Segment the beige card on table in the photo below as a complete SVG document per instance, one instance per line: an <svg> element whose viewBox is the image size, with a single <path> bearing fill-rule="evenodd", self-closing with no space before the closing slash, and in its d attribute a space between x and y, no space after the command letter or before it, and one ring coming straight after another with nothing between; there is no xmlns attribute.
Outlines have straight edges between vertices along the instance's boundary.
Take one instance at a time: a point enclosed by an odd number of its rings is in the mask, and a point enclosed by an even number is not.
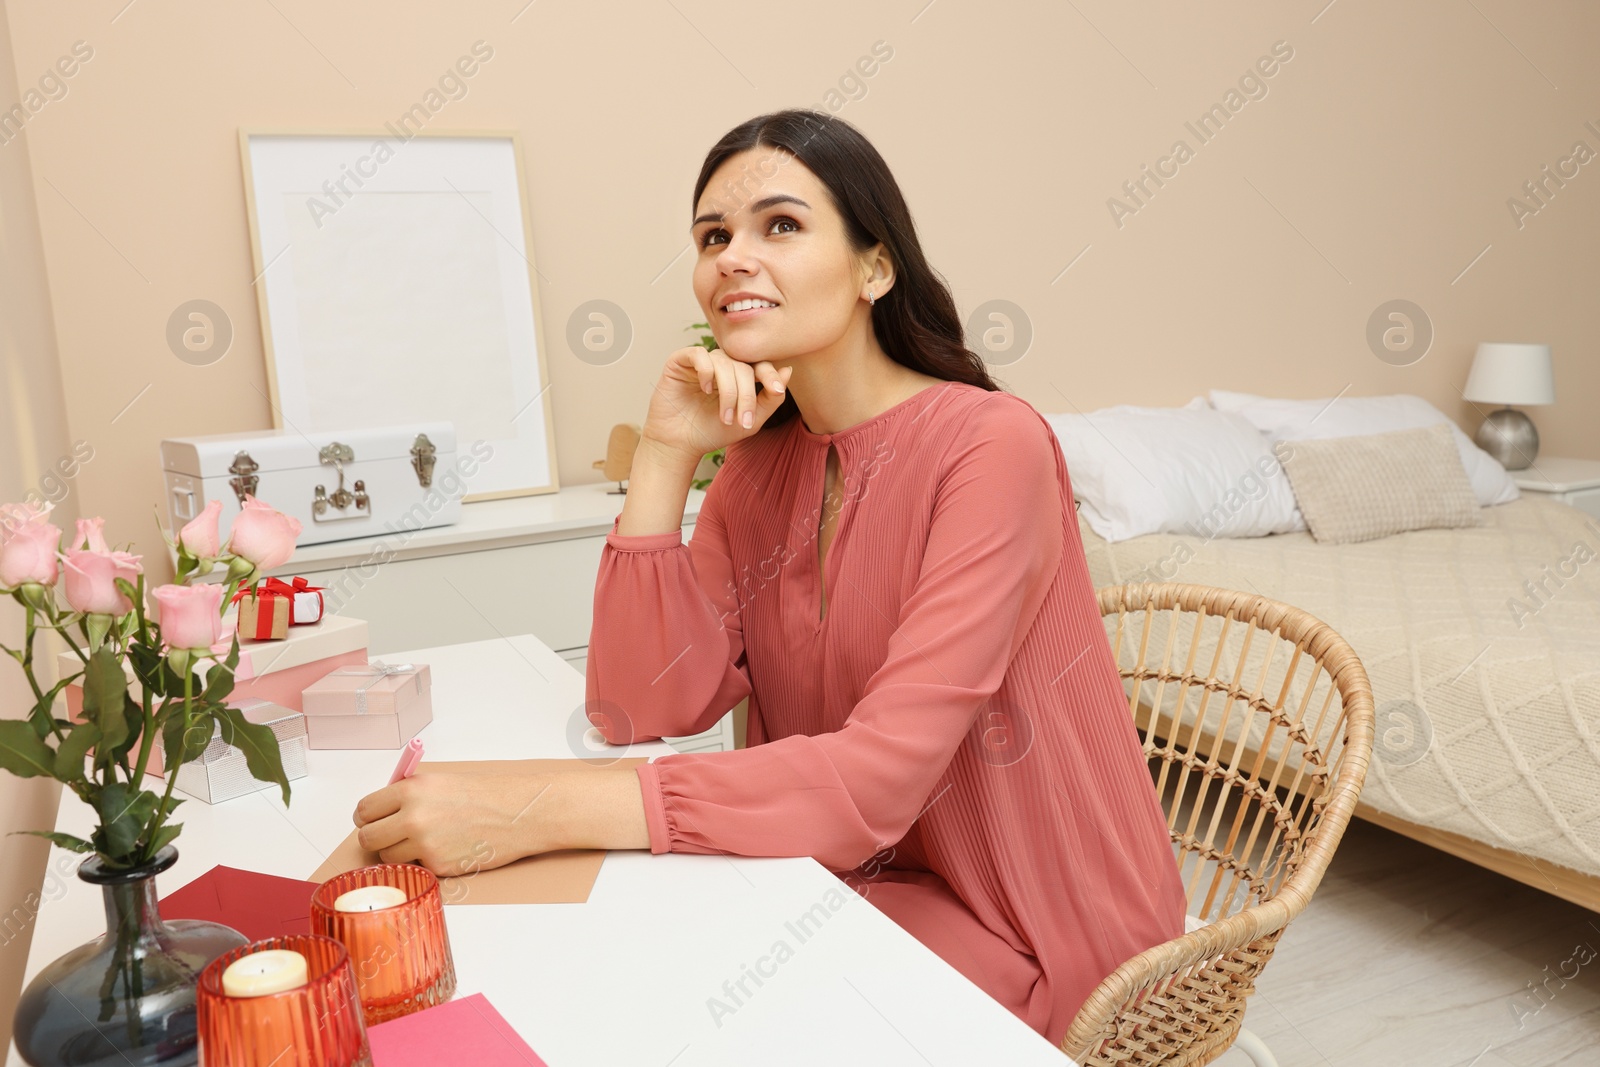
<svg viewBox="0 0 1600 1067"><path fill-rule="evenodd" d="M604 849L567 849L526 857L504 866L439 879L445 904L586 903L606 854ZM456 772L509 770L513 768L568 772L580 767L633 766L647 761L645 757L627 757L601 763L580 759L542 759L507 761L423 762L422 768ZM363 850L357 842L357 831L353 831L308 878L315 882L325 881L334 875L383 862L376 854Z"/></svg>

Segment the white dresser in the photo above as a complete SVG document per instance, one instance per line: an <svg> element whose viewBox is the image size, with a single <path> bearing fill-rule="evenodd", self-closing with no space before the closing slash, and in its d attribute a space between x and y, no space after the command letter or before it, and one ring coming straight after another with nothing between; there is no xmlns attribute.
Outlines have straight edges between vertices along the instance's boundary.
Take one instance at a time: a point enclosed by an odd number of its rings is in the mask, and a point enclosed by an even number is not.
<svg viewBox="0 0 1600 1067"><path fill-rule="evenodd" d="M622 508L623 496L608 492L615 483L596 483L565 488L555 493L463 504L461 521L451 525L302 547L288 565L269 572L272 577L302 576L323 588L326 610L368 621L370 655L531 633L583 673L586 663L596 577L605 537ZM736 747L731 711L709 730L690 737L665 739L680 751L724 750ZM685 511L684 540L689 540L704 492L691 489ZM220 571L200 580L221 580Z"/></svg>

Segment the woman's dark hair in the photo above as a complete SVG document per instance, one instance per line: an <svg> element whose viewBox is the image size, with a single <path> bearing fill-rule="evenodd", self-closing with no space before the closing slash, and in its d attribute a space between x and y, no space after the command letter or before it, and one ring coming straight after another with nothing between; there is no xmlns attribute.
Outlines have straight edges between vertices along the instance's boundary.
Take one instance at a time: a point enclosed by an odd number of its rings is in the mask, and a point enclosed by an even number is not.
<svg viewBox="0 0 1600 1067"><path fill-rule="evenodd" d="M968 349L954 300L944 279L929 265L916 234L912 217L899 187L881 155L853 125L823 112L800 109L788 109L757 116L731 129L709 151L693 191L692 214L713 174L729 157L756 147L779 147L794 156L822 181L845 224L847 236L858 254L881 241L895 266L895 282L872 307L871 320L878 344L895 362L940 379L959 381L998 392L981 357ZM765 423L764 428L782 424L798 412L791 393ZM735 187L731 198L742 203L746 191Z"/></svg>

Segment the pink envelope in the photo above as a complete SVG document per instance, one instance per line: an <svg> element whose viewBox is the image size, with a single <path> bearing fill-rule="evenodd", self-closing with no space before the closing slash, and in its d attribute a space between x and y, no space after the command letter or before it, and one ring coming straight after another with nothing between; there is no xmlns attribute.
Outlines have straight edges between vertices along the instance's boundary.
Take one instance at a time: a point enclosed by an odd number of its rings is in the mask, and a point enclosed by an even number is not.
<svg viewBox="0 0 1600 1067"><path fill-rule="evenodd" d="M440 1064L469 1064L473 1067L548 1067L481 994L474 994L368 1028L368 1036L374 1067L433 1067Z"/></svg>

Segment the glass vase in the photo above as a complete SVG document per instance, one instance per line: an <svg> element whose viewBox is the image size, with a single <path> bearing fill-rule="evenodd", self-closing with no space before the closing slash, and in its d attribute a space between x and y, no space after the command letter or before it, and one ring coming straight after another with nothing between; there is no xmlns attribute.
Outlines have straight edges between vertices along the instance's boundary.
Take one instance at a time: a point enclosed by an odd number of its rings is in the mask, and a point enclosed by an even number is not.
<svg viewBox="0 0 1600 1067"><path fill-rule="evenodd" d="M34 1067L113 1065L131 1067L194 1065L198 1062L196 991L198 975L212 959L249 942L241 933L220 924L196 920L163 921L159 913L155 876L173 866L179 853L169 844L146 866L113 870L94 855L78 866L78 878L102 889L108 932L47 965L29 984L18 1003L14 1021L14 1042L24 1061Z"/></svg>

